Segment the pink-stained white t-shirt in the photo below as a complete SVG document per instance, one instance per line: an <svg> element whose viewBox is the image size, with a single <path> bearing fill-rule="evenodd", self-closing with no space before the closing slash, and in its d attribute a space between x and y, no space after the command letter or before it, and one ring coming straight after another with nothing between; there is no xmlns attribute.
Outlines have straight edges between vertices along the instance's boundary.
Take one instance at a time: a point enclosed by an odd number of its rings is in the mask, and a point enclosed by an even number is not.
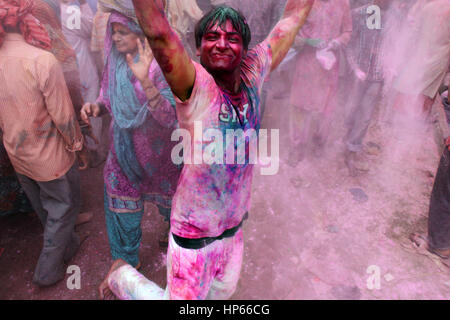
<svg viewBox="0 0 450 320"><path fill-rule="evenodd" d="M177 99L177 115L180 128L190 135L191 157L185 153L185 163L172 204L171 232L181 237L194 239L198 238L219 236L226 230L239 225L250 206L251 185L254 163L249 158L249 142L244 147L246 160L240 162L238 149L242 150L242 139L232 144L226 144L226 133L247 134L255 140L260 127L260 94L265 77L270 73L272 54L269 43L265 41L249 51L241 66L241 74L242 84L240 94L233 96L221 89L210 74L200 65L194 62L196 73L195 84L190 98L183 102ZM223 155L210 161L201 156L210 155L215 156L222 154L213 147L219 145L220 133L222 137ZM234 148L234 161L229 161Z"/></svg>

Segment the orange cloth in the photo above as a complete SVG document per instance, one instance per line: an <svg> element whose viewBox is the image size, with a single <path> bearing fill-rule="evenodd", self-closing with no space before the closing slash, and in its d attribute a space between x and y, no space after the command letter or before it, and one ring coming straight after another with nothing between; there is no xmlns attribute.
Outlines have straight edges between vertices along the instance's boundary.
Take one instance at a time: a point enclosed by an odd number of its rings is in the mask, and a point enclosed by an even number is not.
<svg viewBox="0 0 450 320"><path fill-rule="evenodd" d="M60 64L51 53L26 43L23 36L13 33L7 33L0 51L0 128L3 132L3 141L14 168L19 173L37 181L49 181L59 178L69 170L75 161L75 151L81 150L83 145L83 139L69 95Z"/></svg>
<svg viewBox="0 0 450 320"><path fill-rule="evenodd" d="M6 35L5 28L14 28L18 27L26 42L34 46L49 50L51 47L51 41L45 28L40 23L31 13L33 2L32 0L0 0L0 47L2 44Z"/></svg>

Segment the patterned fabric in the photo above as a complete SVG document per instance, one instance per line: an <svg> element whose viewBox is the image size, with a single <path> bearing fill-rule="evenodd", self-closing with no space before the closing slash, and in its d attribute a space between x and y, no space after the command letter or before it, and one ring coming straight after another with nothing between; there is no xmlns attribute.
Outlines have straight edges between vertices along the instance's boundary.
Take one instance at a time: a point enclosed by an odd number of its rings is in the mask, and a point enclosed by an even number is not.
<svg viewBox="0 0 450 320"><path fill-rule="evenodd" d="M227 160L227 155L237 154L236 149L245 148L249 156L245 142L229 143L223 148L224 154L210 164L206 163L199 164L195 156L193 160L188 158L186 150L201 150L202 154L218 146L217 138L209 142L202 139L202 134L209 134L210 130L219 131L224 141L228 130L242 130L246 135L254 132L256 136L260 127L260 94L263 83L270 70L272 55L268 42L264 42L249 51L241 66L242 91L238 95L233 97L227 92L221 90L211 75L201 65L194 63L196 70L196 79L190 99L184 102L177 99L177 115L181 128L190 133L191 139L191 145L184 146L185 158L185 164L173 202L171 222L171 231L178 236L185 238L217 237L227 229L231 229L239 224L250 206L250 195L253 169L254 165L246 160L241 163L233 159L230 164Z"/></svg>
<svg viewBox="0 0 450 320"><path fill-rule="evenodd" d="M144 204L142 200L135 201L109 197L105 189L104 200L104 205L106 225L108 233L108 237L110 248L110 252L113 260L122 259L134 267L138 265L139 261L139 249L142 236L142 231L140 227L142 218L144 213ZM115 208L113 210L109 208Z"/></svg>
<svg viewBox="0 0 450 320"><path fill-rule="evenodd" d="M2 45L6 34L4 28L13 28L18 27L26 42L32 45L40 48L49 50L51 47L51 42L46 30L40 23L31 13L33 2L32 0L0 0L0 46Z"/></svg>
<svg viewBox="0 0 450 320"><path fill-rule="evenodd" d="M104 170L104 180L107 194L111 201L108 206L110 210L118 213L129 212L136 212L143 205L143 201L149 201L166 208L171 207L171 200L176 188L181 168L173 164L171 160L171 150L174 145L170 140L172 130L177 126L172 94L156 61L152 61L149 72L149 78L164 97L161 103L155 111L150 111L147 106L147 98L138 80L134 77L125 60L125 56L121 54L116 50L112 40L112 23L116 22L124 25L137 34L143 34L138 25L132 20L114 11L110 16L105 42L105 53L106 61L102 83L102 87L98 102L104 103L113 118L110 131L111 141L110 150Z"/></svg>

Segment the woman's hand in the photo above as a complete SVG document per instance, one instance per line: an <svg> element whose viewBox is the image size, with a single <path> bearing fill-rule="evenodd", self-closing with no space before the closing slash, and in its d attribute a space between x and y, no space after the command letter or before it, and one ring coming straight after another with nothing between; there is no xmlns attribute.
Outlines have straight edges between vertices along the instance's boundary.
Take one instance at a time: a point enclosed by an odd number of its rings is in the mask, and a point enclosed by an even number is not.
<svg viewBox="0 0 450 320"><path fill-rule="evenodd" d="M148 74L151 63L153 59L153 55L149 44L147 39L145 39L144 48L142 46L140 39L137 39L137 43L139 56L139 60L135 63L131 54L126 54L126 59L129 67L132 71L135 77L142 83L148 78Z"/></svg>

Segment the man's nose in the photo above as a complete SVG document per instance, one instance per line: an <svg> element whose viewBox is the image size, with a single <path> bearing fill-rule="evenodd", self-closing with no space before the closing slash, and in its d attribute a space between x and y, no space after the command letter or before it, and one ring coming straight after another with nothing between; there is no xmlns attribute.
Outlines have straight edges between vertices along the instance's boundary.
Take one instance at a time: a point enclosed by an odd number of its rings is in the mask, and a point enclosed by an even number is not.
<svg viewBox="0 0 450 320"><path fill-rule="evenodd" d="M220 37L217 42L216 44L217 48L222 49L226 49L228 46L228 42L224 37Z"/></svg>

